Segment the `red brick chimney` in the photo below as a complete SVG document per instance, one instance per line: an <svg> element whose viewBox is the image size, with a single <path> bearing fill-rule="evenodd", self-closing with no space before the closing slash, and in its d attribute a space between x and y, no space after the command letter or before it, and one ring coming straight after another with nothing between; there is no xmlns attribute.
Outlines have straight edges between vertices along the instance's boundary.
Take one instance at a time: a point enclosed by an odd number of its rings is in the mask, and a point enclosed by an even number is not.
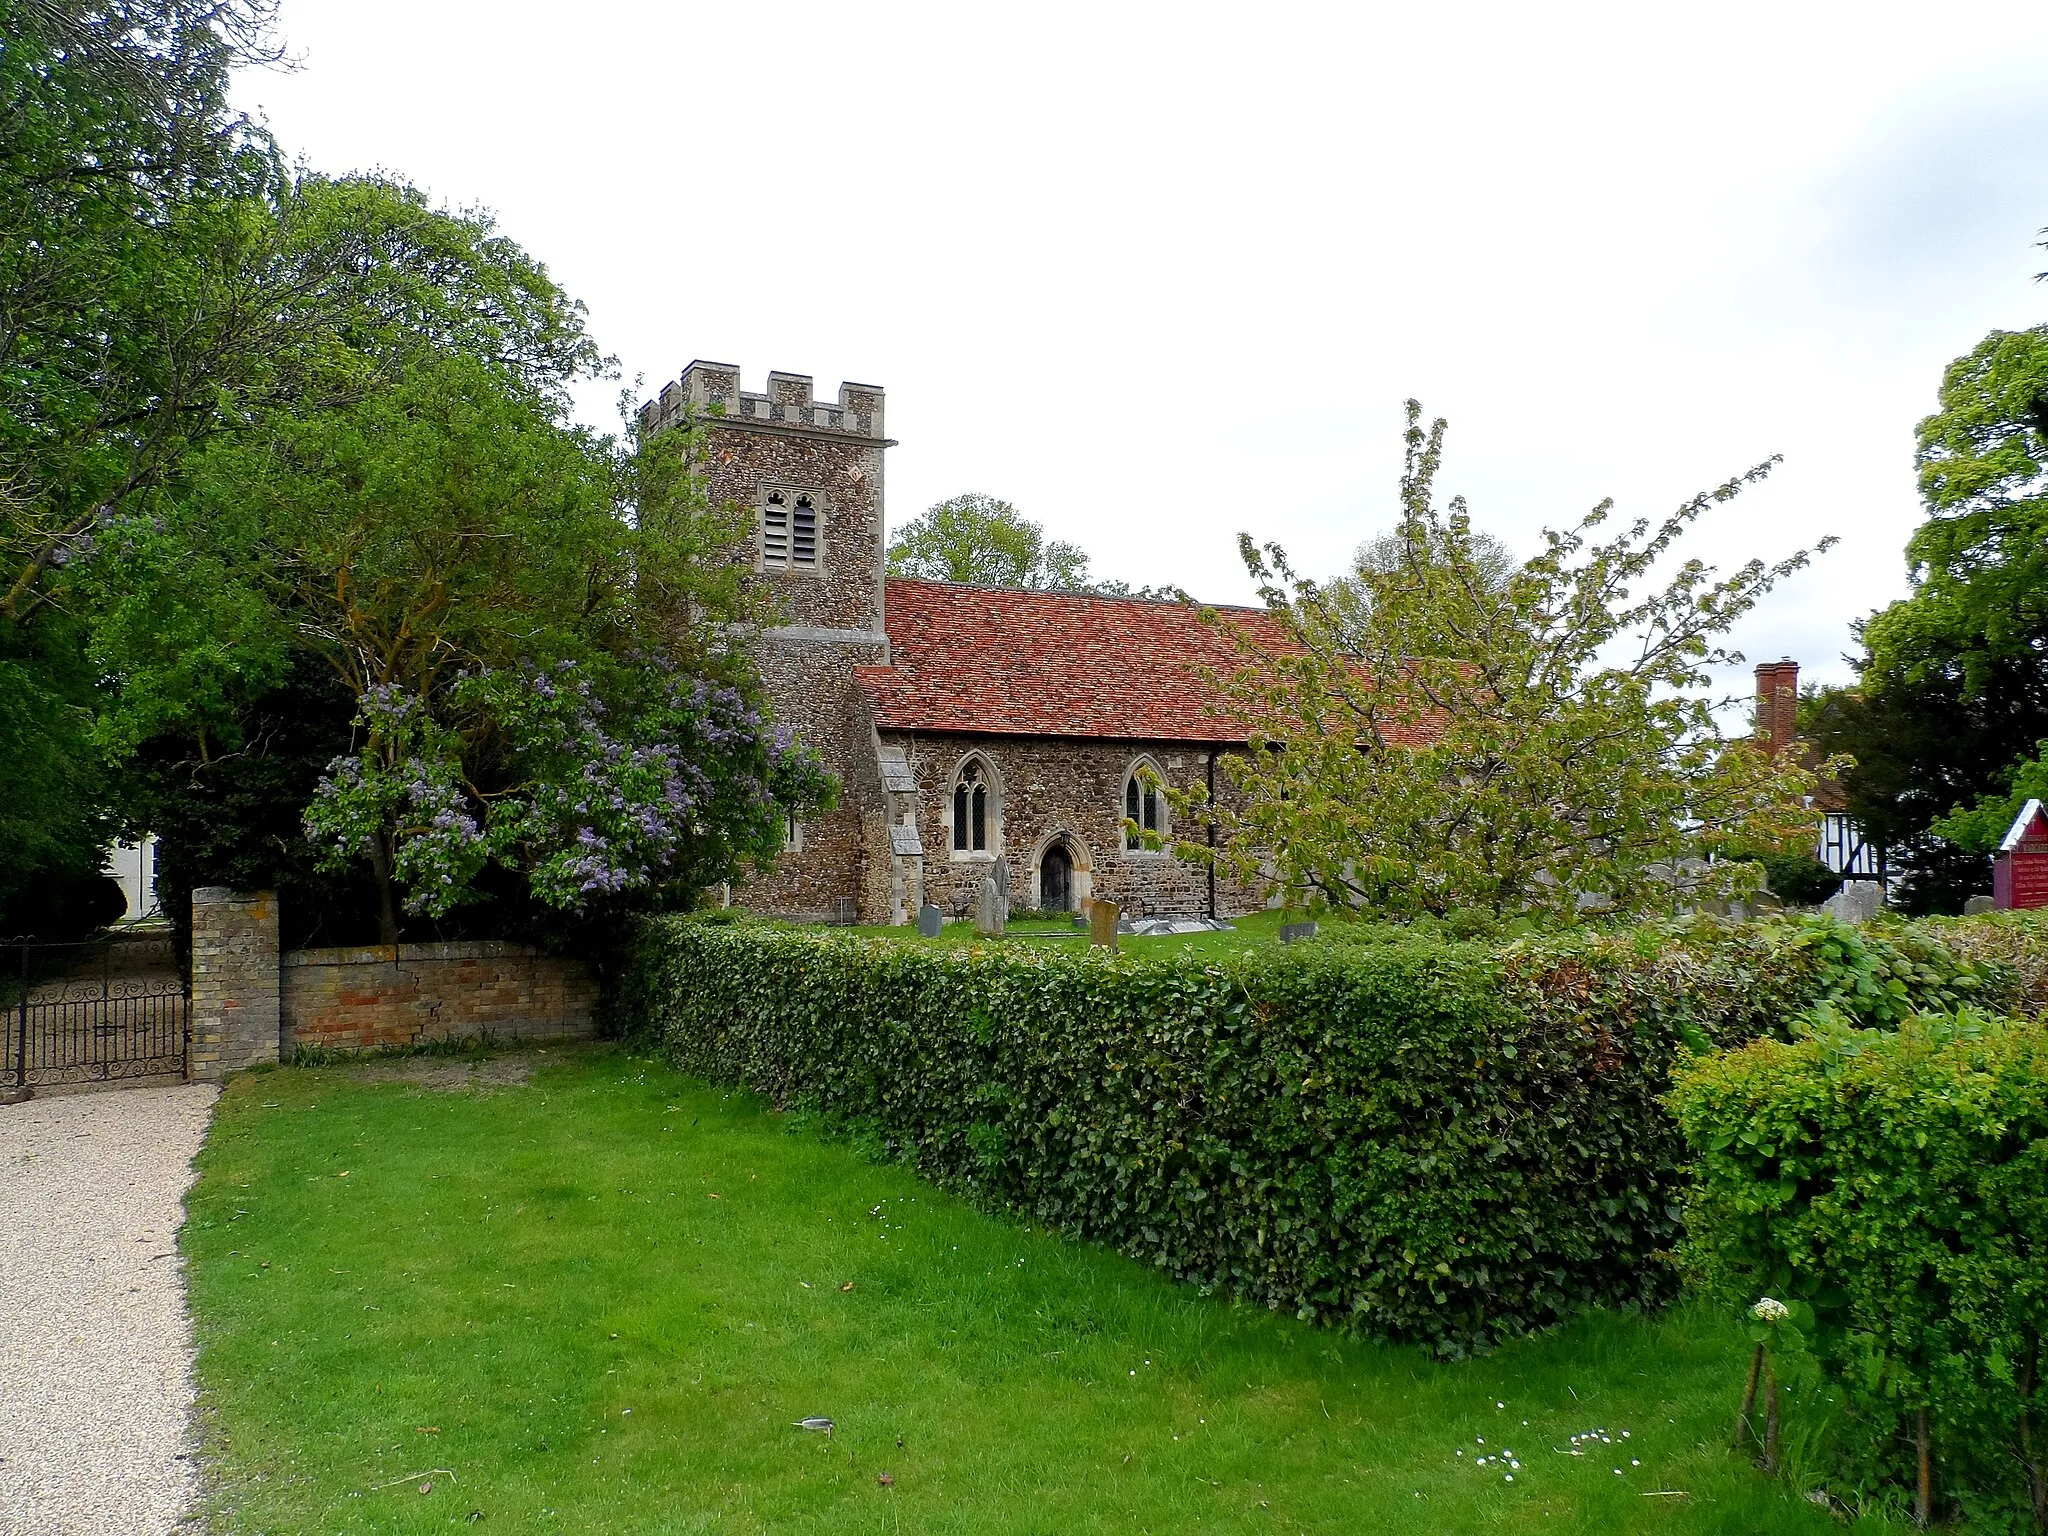
<svg viewBox="0 0 2048 1536"><path fill-rule="evenodd" d="M1797 737L1798 663L1787 657L1778 661L1758 664L1755 668L1756 688L1756 725L1758 734L1764 738L1774 753L1783 752Z"/></svg>

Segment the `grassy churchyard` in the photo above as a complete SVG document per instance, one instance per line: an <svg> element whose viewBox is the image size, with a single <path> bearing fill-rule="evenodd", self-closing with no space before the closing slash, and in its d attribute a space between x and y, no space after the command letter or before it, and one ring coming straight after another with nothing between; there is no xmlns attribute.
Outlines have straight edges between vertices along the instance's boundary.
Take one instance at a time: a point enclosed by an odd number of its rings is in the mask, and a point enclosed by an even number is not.
<svg viewBox="0 0 2048 1536"><path fill-rule="evenodd" d="M594 1047L492 1057L432 1057L242 1074L222 1097L183 1237L199 1334L205 1455L216 1527L237 1532L972 1533L1831 1531L1842 1527L1800 1495L1807 1443L1792 1443L1786 1477L1768 1480L1725 1446L1748 1347L1736 1326L1686 1306L1654 1319L1603 1314L1452 1366L1195 1293L1107 1252L981 1214L847 1141L619 1049ZM795 1426L830 1417L830 1434Z"/></svg>
<svg viewBox="0 0 2048 1536"><path fill-rule="evenodd" d="M932 948L958 949L993 943L1084 950L1090 945L1087 928L1076 926L1073 919L1026 914L1010 920L1000 938L992 940L978 933L972 921L948 921L937 938L923 938L913 926L864 926L836 931ZM1299 919L1271 910L1236 918L1228 930L1172 935L1119 935L1118 951L1148 958L1187 954L1209 958L1278 945L1282 922Z"/></svg>

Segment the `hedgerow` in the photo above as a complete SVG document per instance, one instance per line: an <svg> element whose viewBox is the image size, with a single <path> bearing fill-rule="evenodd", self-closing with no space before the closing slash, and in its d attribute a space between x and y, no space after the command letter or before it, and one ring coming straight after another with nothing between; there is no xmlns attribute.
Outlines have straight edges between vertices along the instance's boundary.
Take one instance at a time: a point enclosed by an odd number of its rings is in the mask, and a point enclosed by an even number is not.
<svg viewBox="0 0 2048 1536"><path fill-rule="evenodd" d="M1825 1000L1850 1017L1883 1023L1912 1007L1999 991L1998 980L1913 937L1869 934L1814 920L1742 927L1700 922L1625 933L1487 945L1417 938L1256 950L1224 963L987 946L962 951L788 929L664 918L639 929L611 998L615 1016L655 1033L682 1069L867 1127L936 1181L1060 1231L1108 1244L1198 1286L1455 1356L1594 1306L1653 1306L1673 1293L1687 1152L1661 1097L1682 1052L1756 1038Z"/></svg>
<svg viewBox="0 0 2048 1536"><path fill-rule="evenodd" d="M1922 919L1912 926L1923 939L1932 940L1984 970L2007 972L2013 992L2012 1011L2029 1016L2048 1014L2048 909L1985 913L1971 917Z"/></svg>
<svg viewBox="0 0 2048 1536"><path fill-rule="evenodd" d="M1730 1304L1749 1305L1761 1297L1811 1308L1810 1347L1848 1407L1838 1483L1856 1503L1913 1503L1920 1524L1951 1510L1990 1530L2021 1524L2048 1532L2048 1455L2039 1386L2048 1309L2048 1025L1963 1012L1909 1019L1892 1032L1825 1024L1795 1042L1765 1040L1683 1065L1670 1101L1699 1160L1698 1182L1689 1199L1686 1256L1705 1284Z"/></svg>

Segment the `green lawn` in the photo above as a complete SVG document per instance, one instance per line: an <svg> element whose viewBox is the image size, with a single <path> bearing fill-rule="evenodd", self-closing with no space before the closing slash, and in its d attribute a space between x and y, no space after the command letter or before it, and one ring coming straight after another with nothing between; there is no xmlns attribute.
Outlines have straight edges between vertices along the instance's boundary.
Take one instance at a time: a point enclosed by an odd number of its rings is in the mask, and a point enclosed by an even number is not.
<svg viewBox="0 0 2048 1536"><path fill-rule="evenodd" d="M1736 1331L1683 1309L1658 1322L1603 1316L1475 1362L1446 1366L1191 1293L1115 1256L981 1215L894 1167L651 1062L601 1047L495 1060L537 1067L531 1082L449 1091L337 1067L243 1074L222 1097L183 1234L199 1331L205 1456L222 1531L720 1532L1682 1532L1837 1531L1837 1522L1722 1448L1745 1357ZM401 1068L460 1076L465 1062L425 1059ZM830 1436L791 1427L814 1414L837 1421ZM1574 1458L1571 1436L1597 1430L1609 1437Z"/></svg>

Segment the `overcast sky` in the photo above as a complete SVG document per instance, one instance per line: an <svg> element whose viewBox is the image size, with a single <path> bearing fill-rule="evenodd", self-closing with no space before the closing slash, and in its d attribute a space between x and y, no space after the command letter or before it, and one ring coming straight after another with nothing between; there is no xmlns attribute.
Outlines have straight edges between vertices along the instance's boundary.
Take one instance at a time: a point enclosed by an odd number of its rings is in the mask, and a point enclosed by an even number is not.
<svg viewBox="0 0 2048 1536"><path fill-rule="evenodd" d="M1784 467L1713 520L1698 549L1715 561L1780 555L1832 532L1842 545L1751 617L1736 638L1753 660L1789 653L1822 678L1845 679L1850 621L1904 589L1902 545L1918 517L1911 459L1915 421L1932 409L1942 367L1990 330L2048 321L2047 252L2032 247L2048 217L2048 4L1264 5L517 4L509 0L283 0L282 30L301 67L243 77L240 99L317 170L395 169L452 205L483 204L588 307L597 339L652 391L694 357L737 363L750 390L773 368L888 389L891 523L962 490L998 494L1089 552L1099 574L1247 599L1234 534L1246 528L1323 572L1392 520L1405 398L1451 422L1443 487L1519 551L1603 497L1650 516L1772 453ZM613 424L615 384L588 393L586 415Z"/></svg>

